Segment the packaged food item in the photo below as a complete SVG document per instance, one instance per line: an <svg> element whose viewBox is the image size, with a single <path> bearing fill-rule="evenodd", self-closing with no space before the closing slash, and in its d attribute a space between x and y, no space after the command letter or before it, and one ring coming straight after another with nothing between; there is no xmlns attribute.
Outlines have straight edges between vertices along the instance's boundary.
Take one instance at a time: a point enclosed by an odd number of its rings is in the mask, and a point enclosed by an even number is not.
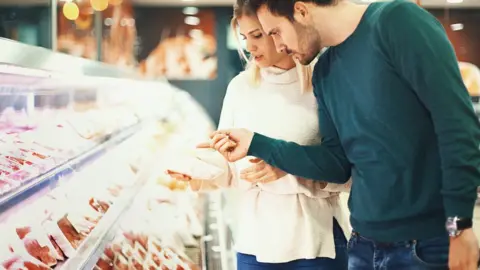
<svg viewBox="0 0 480 270"><path fill-rule="evenodd" d="M143 270L143 260L139 260L141 259L139 257L134 255L135 256L130 256L128 260L129 269L136 270Z"/></svg>
<svg viewBox="0 0 480 270"><path fill-rule="evenodd" d="M83 241L94 228L95 224L88 220L83 216L78 214L78 212L69 212L61 216L44 222L44 226L49 234L55 241L58 245L62 251L67 257L71 257L75 255L75 252L79 247Z"/></svg>
<svg viewBox="0 0 480 270"><path fill-rule="evenodd" d="M113 261L113 269L118 269L115 267L128 267L128 269L143 269L190 270L195 269L194 265L188 257L180 252L171 248L165 246L155 237L151 235L143 233L123 233L116 237L113 243L106 248L103 255L97 263L97 269L110 269L109 261Z"/></svg>
<svg viewBox="0 0 480 270"><path fill-rule="evenodd" d="M108 210L111 204L109 203L96 198L91 197L89 201L89 205L96 211L100 213L105 214Z"/></svg>
<svg viewBox="0 0 480 270"><path fill-rule="evenodd" d="M170 156L166 162L167 166L167 173L172 174L176 173L183 174L189 176L193 179L204 180L213 180L215 179L224 173L224 170L218 167L212 165L194 156L188 155L178 157L174 156Z"/></svg>
<svg viewBox="0 0 480 270"><path fill-rule="evenodd" d="M67 214L63 217L57 221L58 226L71 245L74 249L78 249L81 243L86 237L90 230L90 226L80 217L79 217L74 214Z"/></svg>
<svg viewBox="0 0 480 270"><path fill-rule="evenodd" d="M101 270L113 270L114 268L114 263L112 258L110 258L104 253L99 259L96 264L96 269Z"/></svg>
<svg viewBox="0 0 480 270"><path fill-rule="evenodd" d="M115 270L129 270L128 260L121 254L117 253L115 257L113 265Z"/></svg>
<svg viewBox="0 0 480 270"><path fill-rule="evenodd" d="M2 195L9 192L14 189L14 188L18 186L18 183L13 183L7 179L3 177L1 170L0 171L0 195Z"/></svg>
<svg viewBox="0 0 480 270"><path fill-rule="evenodd" d="M16 234L14 230L7 226L3 226L0 229L2 236L2 240L0 243L0 263L5 269L12 270L24 269L31 270L47 270L51 268L42 262L31 255L25 247L23 243Z"/></svg>
<svg viewBox="0 0 480 270"><path fill-rule="evenodd" d="M58 253L46 232L39 225L34 227L24 227L16 228L16 232L18 236L23 242L26 249L30 255L34 257L48 266L53 266L57 264L57 260L63 260L63 255Z"/></svg>

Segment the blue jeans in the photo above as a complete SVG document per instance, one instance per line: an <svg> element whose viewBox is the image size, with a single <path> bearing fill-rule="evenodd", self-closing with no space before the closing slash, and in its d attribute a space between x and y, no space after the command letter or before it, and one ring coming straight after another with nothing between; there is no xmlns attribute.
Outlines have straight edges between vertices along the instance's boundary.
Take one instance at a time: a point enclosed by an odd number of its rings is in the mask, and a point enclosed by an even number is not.
<svg viewBox="0 0 480 270"><path fill-rule="evenodd" d="M349 259L348 265L348 270L444 270L448 270L449 240L448 235L424 240L418 240L389 243L380 243L361 236L357 233L353 232L347 246Z"/></svg>
<svg viewBox="0 0 480 270"><path fill-rule="evenodd" d="M335 219L333 229L336 255L335 259L326 258L304 259L283 263L262 263L257 261L255 256L245 254L237 253L237 270L310 270L348 270L348 261L346 245L347 241L341 228Z"/></svg>

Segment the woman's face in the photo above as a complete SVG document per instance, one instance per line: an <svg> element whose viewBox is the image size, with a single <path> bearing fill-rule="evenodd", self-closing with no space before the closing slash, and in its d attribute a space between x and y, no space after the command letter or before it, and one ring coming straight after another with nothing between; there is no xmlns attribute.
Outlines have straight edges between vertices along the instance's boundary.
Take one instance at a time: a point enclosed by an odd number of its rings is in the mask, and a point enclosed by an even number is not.
<svg viewBox="0 0 480 270"><path fill-rule="evenodd" d="M256 17L248 16L243 16L237 19L240 31L241 38L246 41L246 45L247 50L252 56L254 60L259 67L268 67L273 66L285 60L288 56L285 52L279 53L276 50L275 45L272 38L265 33L263 31L259 21Z"/></svg>

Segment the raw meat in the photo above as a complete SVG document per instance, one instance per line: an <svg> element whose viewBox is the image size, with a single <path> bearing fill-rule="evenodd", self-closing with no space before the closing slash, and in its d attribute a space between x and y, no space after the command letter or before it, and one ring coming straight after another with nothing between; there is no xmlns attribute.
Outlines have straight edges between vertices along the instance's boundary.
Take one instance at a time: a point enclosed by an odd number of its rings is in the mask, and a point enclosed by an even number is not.
<svg viewBox="0 0 480 270"><path fill-rule="evenodd" d="M52 244L49 237L45 231L40 227L34 226L36 227L24 227L16 228L16 232L19 238L23 241L25 248L31 256L32 256L49 266L53 266L57 264L57 259L63 259L63 256L57 253L56 249Z"/></svg>
<svg viewBox="0 0 480 270"><path fill-rule="evenodd" d="M67 217L67 215L66 215L57 222L58 226L71 245L74 249L78 249L82 241L85 237L85 235L80 234L75 228L72 224Z"/></svg>

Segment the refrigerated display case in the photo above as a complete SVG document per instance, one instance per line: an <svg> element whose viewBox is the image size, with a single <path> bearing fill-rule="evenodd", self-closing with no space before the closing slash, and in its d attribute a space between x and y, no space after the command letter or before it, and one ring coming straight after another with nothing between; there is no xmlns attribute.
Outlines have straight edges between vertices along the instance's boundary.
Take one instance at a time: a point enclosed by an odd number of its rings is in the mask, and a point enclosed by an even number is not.
<svg viewBox="0 0 480 270"><path fill-rule="evenodd" d="M207 243L219 236L204 230L210 226L212 195L190 192L186 184L171 181L163 171L162 163L172 152L190 148L207 137L214 127L204 110L185 92L173 87L165 81L141 81L131 72L1 39L0 46L11 51L0 51L0 240L0 269L221 269L208 267L209 250Z"/></svg>

